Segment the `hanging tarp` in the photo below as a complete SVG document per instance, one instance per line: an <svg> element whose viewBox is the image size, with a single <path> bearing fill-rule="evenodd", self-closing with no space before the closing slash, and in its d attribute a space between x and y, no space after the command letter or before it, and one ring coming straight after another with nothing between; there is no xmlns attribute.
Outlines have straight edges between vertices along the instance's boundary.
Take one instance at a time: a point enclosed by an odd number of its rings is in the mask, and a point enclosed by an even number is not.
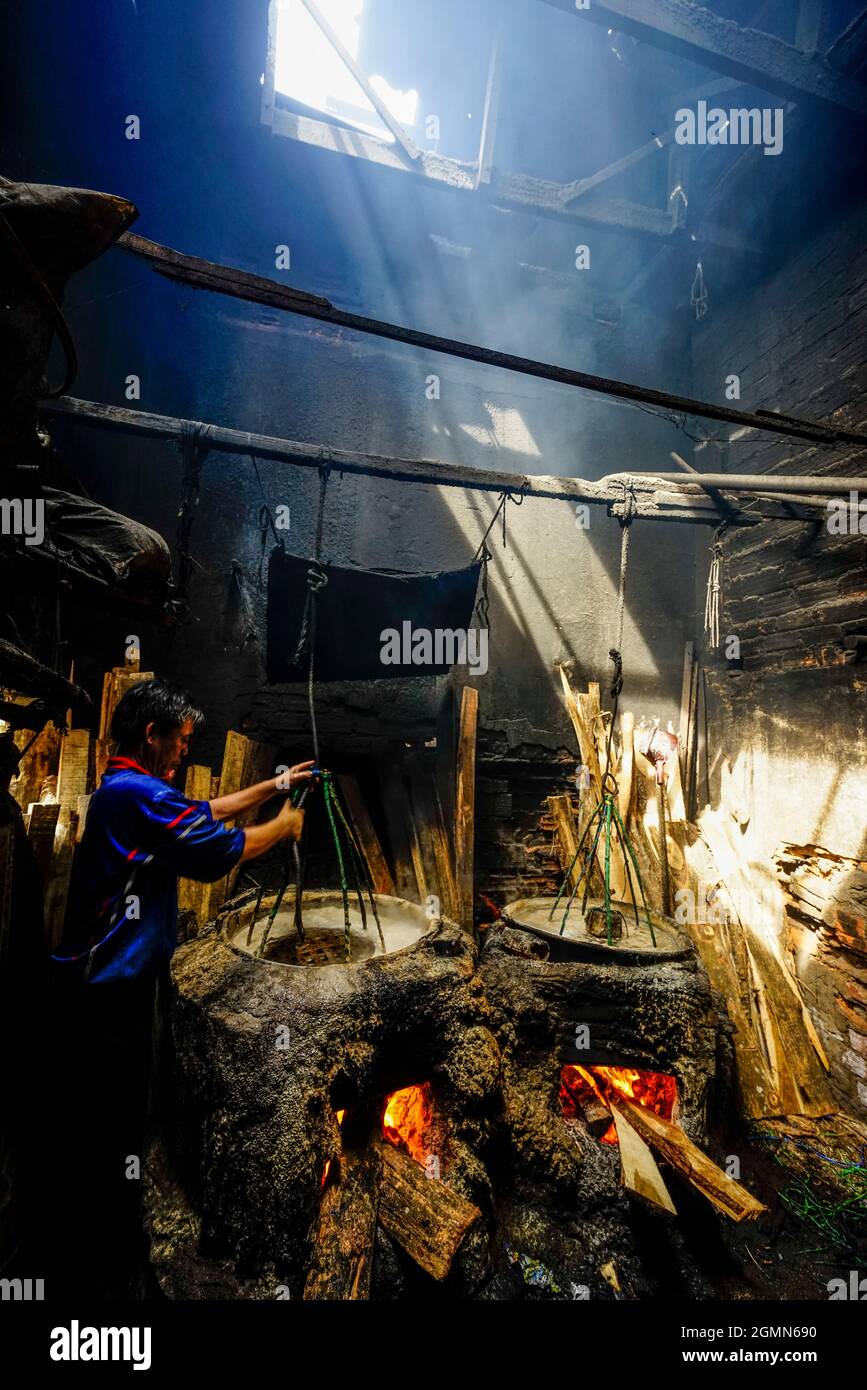
<svg viewBox="0 0 867 1390"><path fill-rule="evenodd" d="M328 580L316 593L315 675L317 680L361 680L445 674L461 656L461 637L471 626L481 568L480 560L460 570L413 574L391 570L368 570L324 564L318 566ZM290 555L277 545L271 552L268 577L266 674L273 684L307 679L307 650L298 646L305 628L310 560Z"/></svg>

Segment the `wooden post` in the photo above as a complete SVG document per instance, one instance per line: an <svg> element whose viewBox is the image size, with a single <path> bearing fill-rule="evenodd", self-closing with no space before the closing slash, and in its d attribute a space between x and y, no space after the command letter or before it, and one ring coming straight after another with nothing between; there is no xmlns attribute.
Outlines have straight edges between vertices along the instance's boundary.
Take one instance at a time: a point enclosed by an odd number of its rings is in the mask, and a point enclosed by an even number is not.
<svg viewBox="0 0 867 1390"><path fill-rule="evenodd" d="M58 803L66 807L77 808L79 798L87 795L90 790L89 780L90 734L87 729L73 729L62 738L60 750L57 795Z"/></svg>
<svg viewBox="0 0 867 1390"><path fill-rule="evenodd" d="M194 911L199 927L204 924L210 885L193 880L179 878L178 895L179 909ZM210 800L211 768L200 765L188 765L184 790L187 797L195 801Z"/></svg>
<svg viewBox="0 0 867 1390"><path fill-rule="evenodd" d="M473 904L474 868L476 745L478 714L478 691L474 687L465 686L461 698L457 758L457 778L455 808L455 869L459 922L465 930L472 933L474 926Z"/></svg>

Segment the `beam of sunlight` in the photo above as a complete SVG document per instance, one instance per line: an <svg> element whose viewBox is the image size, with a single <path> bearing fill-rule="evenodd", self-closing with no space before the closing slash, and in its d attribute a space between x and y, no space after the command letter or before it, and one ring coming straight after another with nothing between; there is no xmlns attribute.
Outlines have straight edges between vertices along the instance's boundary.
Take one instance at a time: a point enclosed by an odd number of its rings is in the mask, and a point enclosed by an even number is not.
<svg viewBox="0 0 867 1390"><path fill-rule="evenodd" d="M281 0L277 18L275 56L275 90L302 104L351 123L360 130L389 142L395 139L382 122L362 89L330 44L300 0ZM319 9L353 59L358 59L361 25L365 0L317 0ZM416 125L419 97L417 90L402 91L394 88L380 75L369 75L370 83L394 117L408 128Z"/></svg>

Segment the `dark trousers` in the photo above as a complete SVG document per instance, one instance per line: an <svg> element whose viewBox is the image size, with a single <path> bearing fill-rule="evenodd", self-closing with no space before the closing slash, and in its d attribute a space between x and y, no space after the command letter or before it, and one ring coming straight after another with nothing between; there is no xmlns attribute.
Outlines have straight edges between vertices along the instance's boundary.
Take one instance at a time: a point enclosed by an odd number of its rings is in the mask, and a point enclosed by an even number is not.
<svg viewBox="0 0 867 1390"><path fill-rule="evenodd" d="M147 1250L141 1223L141 1198L154 1045L156 978L151 975L128 982L101 985L53 984L50 989L46 1039L45 1140L41 1242L48 1269L46 1296L75 1294L100 1299L122 1299L140 1295Z"/></svg>

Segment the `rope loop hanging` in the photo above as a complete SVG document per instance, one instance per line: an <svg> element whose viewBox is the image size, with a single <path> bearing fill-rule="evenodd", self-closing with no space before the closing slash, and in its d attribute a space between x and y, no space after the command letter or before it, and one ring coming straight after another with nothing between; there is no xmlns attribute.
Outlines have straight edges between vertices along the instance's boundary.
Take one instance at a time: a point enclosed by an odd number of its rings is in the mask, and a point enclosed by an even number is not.
<svg viewBox="0 0 867 1390"><path fill-rule="evenodd" d="M704 620L704 630L710 649L715 650L720 646L720 602L723 550L722 541L729 522L724 521L714 532L710 548L711 558L707 584Z"/></svg>
<svg viewBox="0 0 867 1390"><path fill-rule="evenodd" d="M251 453L250 457L262 500L258 517L258 525L260 533L260 553L258 571L258 589L260 593L264 591L265 586L263 573L266 548L269 530L276 544L285 551L284 539L278 534L274 521L271 508L267 500L255 455Z"/></svg>
<svg viewBox="0 0 867 1390"><path fill-rule="evenodd" d="M525 494L506 490L500 493L497 505L473 558L474 562L481 561L481 589L474 613L479 625L480 629L490 629L488 582L488 564L493 558L493 552L488 548L487 541L499 517L502 523L502 543L505 548L507 543L506 524L506 502L511 501L517 506L522 505Z"/></svg>

